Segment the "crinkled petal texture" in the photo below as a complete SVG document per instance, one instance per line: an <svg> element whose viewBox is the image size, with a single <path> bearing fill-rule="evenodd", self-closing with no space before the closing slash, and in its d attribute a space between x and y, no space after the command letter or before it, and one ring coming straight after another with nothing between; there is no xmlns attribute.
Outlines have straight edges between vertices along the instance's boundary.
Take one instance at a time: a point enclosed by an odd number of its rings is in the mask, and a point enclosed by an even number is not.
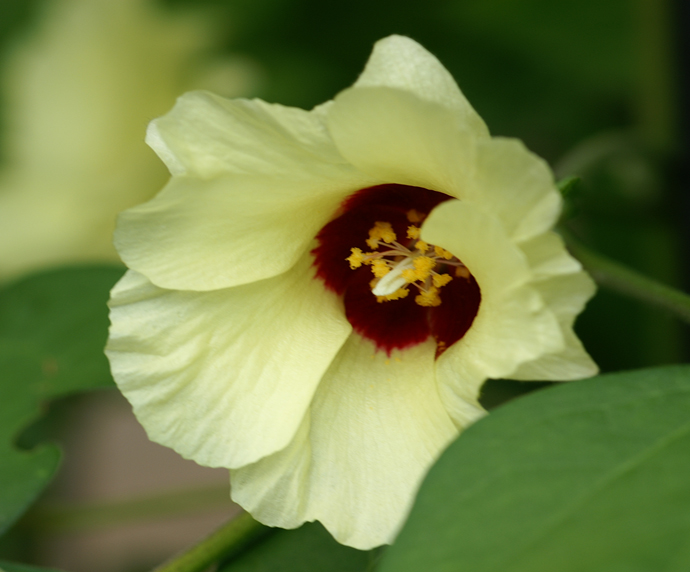
<svg viewBox="0 0 690 572"><path fill-rule="evenodd" d="M270 525L292 528L306 521L319 519L339 542L362 549L392 542L409 510L411 501L427 469L458 431L440 399L434 374L435 343L428 341L403 352L395 351L389 359L370 342L354 334L349 339L324 376L309 411L293 441L282 451L231 473L233 498L261 521ZM474 419L483 413L477 408Z"/></svg>
<svg viewBox="0 0 690 572"><path fill-rule="evenodd" d="M112 334L107 348L115 378L151 437L206 465L231 467L233 498L265 524L290 528L319 519L339 541L364 550L393 540L406 516L423 476L450 440L484 413L477 399L481 384L489 377L524 379L573 379L594 374L597 369L572 332L574 318L594 291L592 283L551 230L562 207L549 168L515 140L492 138L441 63L412 40L396 36L380 41L358 83L312 113L253 101L227 101L203 92L185 95L170 114L153 123L147 138L175 176L155 199L122 215L115 242L131 270L112 292ZM390 182L447 194L421 225L421 239L448 250L467 266L482 292L478 311L464 337L440 353L432 337L388 354L353 330L346 318L342 300L315 277L310 250L321 227L342 213L343 200L357 191Z"/></svg>
<svg viewBox="0 0 690 572"><path fill-rule="evenodd" d="M237 467L252 463L285 447L299 426L321 379L351 331L337 298L314 279L310 256L306 256L288 272L254 284L209 292L172 291L156 287L140 274L130 271L113 290L110 304L112 325L107 350L114 376L152 440L171 447L186 457L208 466Z"/></svg>

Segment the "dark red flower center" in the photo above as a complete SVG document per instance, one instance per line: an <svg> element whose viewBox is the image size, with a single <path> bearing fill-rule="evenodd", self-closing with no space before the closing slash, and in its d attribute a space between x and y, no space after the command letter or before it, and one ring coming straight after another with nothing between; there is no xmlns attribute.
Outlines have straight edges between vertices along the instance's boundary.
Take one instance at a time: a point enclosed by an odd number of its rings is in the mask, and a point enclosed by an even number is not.
<svg viewBox="0 0 690 572"><path fill-rule="evenodd" d="M346 316L356 332L374 342L378 348L389 353L394 349L403 349L423 342L432 336L437 344L437 356L464 336L476 316L481 299L479 286L469 270L458 258L441 247L427 244L419 239L419 228L433 207L453 197L432 190L404 185L388 184L359 190L345 200L335 218L323 227L317 236L319 244L312 252L315 258L316 274L328 288L343 297Z"/></svg>

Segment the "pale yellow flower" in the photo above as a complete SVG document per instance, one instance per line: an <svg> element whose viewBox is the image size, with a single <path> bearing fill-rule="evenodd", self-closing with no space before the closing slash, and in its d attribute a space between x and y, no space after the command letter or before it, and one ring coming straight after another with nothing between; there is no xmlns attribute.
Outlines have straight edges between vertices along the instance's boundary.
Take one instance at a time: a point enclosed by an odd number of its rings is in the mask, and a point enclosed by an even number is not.
<svg viewBox="0 0 690 572"><path fill-rule="evenodd" d="M569 380L593 375L597 369L572 331L573 321L595 288L552 230L562 205L547 165L514 139L493 138L442 65L413 40L395 35L379 42L357 84L310 112L255 101L228 100L202 92L185 94L169 114L151 123L147 139L174 175L158 197L120 216L115 243L130 270L112 292L111 335L107 350L116 380L151 438L202 464L231 468L232 497L263 523L289 528L317 519L341 542L362 549L391 542L405 519L422 478L446 445L484 412L476 398L486 378Z"/></svg>
<svg viewBox="0 0 690 572"><path fill-rule="evenodd" d="M32 269L69 262L119 260L111 242L117 212L148 199L164 184L168 173L144 143L142 133L150 119L168 110L182 90L209 85L205 81L211 74L235 85L240 95L251 80L251 71L240 60L215 63L209 59L210 38L214 36L208 20L189 14L172 16L144 0L51 0L44 5L45 12L38 25L12 50L3 69L3 142L4 160L0 174L0 280L6 280ZM201 65L203 74L191 72Z"/></svg>

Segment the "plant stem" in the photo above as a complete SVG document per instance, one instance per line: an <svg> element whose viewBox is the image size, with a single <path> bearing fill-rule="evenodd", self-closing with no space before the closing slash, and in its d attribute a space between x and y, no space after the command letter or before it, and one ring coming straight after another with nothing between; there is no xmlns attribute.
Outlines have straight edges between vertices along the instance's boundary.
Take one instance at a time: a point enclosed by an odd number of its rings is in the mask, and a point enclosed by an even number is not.
<svg viewBox="0 0 690 572"><path fill-rule="evenodd" d="M562 232L563 236L570 250L600 286L665 309L672 312L682 321L690 324L690 295L645 276L625 266L595 252L586 247L568 233Z"/></svg>
<svg viewBox="0 0 690 572"><path fill-rule="evenodd" d="M257 522L248 513L244 513L231 520L192 548L180 554L156 568L152 572L201 572L221 559L237 555L259 539L274 530Z"/></svg>

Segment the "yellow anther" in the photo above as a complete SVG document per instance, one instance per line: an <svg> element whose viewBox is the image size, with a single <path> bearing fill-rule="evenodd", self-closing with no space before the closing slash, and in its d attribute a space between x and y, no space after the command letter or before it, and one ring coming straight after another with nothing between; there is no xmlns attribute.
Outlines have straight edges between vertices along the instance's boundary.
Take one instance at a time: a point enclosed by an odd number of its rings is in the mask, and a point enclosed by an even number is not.
<svg viewBox="0 0 690 572"><path fill-rule="evenodd" d="M416 226L412 225L409 225L407 231L407 238L412 239L418 239L420 236L420 228Z"/></svg>
<svg viewBox="0 0 690 572"><path fill-rule="evenodd" d="M435 287L440 288L446 285L452 280L452 276L448 274L436 274L432 276L432 280Z"/></svg>
<svg viewBox="0 0 690 572"><path fill-rule="evenodd" d="M411 223L407 228L407 238L414 242L414 248L410 245L405 246L397 242L396 234L390 222L376 221L369 231L369 237L366 241L373 251L365 252L358 248L352 248L350 256L346 259L353 270L365 265L371 266L373 277L369 285L378 302L397 300L407 297L409 293L409 284L414 284L420 293L414 298L417 304L424 307L435 307L441 304L440 289L452 281L454 277L471 278L469 270L449 251L420 239L421 231L419 223L426 217L413 209L407 212L407 217ZM437 269L437 265L455 267L442 273Z"/></svg>
<svg viewBox="0 0 690 572"><path fill-rule="evenodd" d="M405 269L401 271L401 276L406 279L407 283L411 283L417 280L417 273L416 269Z"/></svg>
<svg viewBox="0 0 690 572"><path fill-rule="evenodd" d="M379 253L373 252L364 252L364 257L363 264L366 265L371 265L373 261L377 258L378 254Z"/></svg>
<svg viewBox="0 0 690 572"><path fill-rule="evenodd" d="M436 256L441 257L447 260L451 260L454 256L452 253L446 250L439 246L435 245L434 249Z"/></svg>
<svg viewBox="0 0 690 572"><path fill-rule="evenodd" d="M437 287L432 286L426 291L422 291L419 295L415 297L415 302L419 305L425 307L433 307L441 305L441 299L439 295Z"/></svg>
<svg viewBox="0 0 690 572"><path fill-rule="evenodd" d="M390 268L387 264L385 260L380 259L371 261L372 271L377 278L381 278L390 272Z"/></svg>
<svg viewBox="0 0 690 572"><path fill-rule="evenodd" d="M393 293L386 296L377 296L377 301L380 303L386 301L391 301L401 299L406 297L410 292L405 288L401 288Z"/></svg>
<svg viewBox="0 0 690 572"><path fill-rule="evenodd" d="M386 297L387 300L395 300L404 298L408 296L409 292L410 291L405 288L401 288L394 292L394 293L387 296Z"/></svg>
<svg viewBox="0 0 690 572"><path fill-rule="evenodd" d="M408 283L418 281L422 281L422 282L428 278L436 263L434 259L425 256L421 256L414 259L413 262L414 268L410 268L406 269L401 272L402 277L406 279Z"/></svg>
<svg viewBox="0 0 690 572"><path fill-rule="evenodd" d="M421 256L414 259L413 264L414 264L417 276L417 280L423 281L429 276L436 263L434 259L426 256Z"/></svg>
<svg viewBox="0 0 690 572"><path fill-rule="evenodd" d="M464 266L460 266L456 268L455 273L456 277L467 278L469 278L470 274L470 273L467 267Z"/></svg>
<svg viewBox="0 0 690 572"><path fill-rule="evenodd" d="M414 209L411 209L411 210L407 212L407 218L410 222L415 223L421 222L424 218L424 215L420 213Z"/></svg>
<svg viewBox="0 0 690 572"><path fill-rule="evenodd" d="M377 221L374 226L369 232L369 239L365 242L373 249L377 248L378 244L378 241L382 241L386 243L393 243L396 239L396 235L390 223L386 222Z"/></svg>
<svg viewBox="0 0 690 572"><path fill-rule="evenodd" d="M395 241L397 237L390 224L391 223L385 223L382 227L381 237L385 243L391 243Z"/></svg>
<svg viewBox="0 0 690 572"><path fill-rule="evenodd" d="M345 259L349 262L351 269L355 269L360 267L364 262L365 257L361 249L357 248L351 248L351 255Z"/></svg>

